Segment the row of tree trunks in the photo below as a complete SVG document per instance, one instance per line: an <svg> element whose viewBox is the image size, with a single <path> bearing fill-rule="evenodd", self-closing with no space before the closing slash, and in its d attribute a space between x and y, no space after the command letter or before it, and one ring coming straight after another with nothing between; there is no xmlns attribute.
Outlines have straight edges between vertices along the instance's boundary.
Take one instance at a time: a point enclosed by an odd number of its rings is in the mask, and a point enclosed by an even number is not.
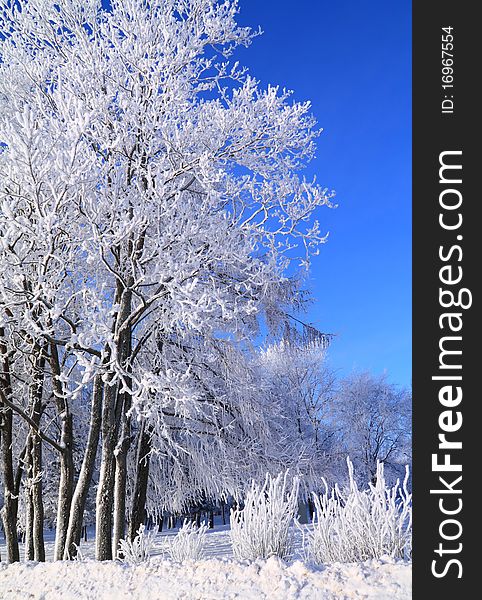
<svg viewBox="0 0 482 600"><path fill-rule="evenodd" d="M105 388L101 373L95 378L93 387L90 428L82 465L74 492L73 436L72 418L60 378L61 368L56 344L50 344L48 356L51 370L57 411L60 421L60 474L56 536L54 555L55 560L74 558L81 539L85 506L94 470L100 435L102 430L102 448L101 471L97 500L97 515L96 556L101 560L112 559L116 553L120 539L125 537L127 458L131 441L130 421L127 415L131 402L130 395L124 391L121 395L118 384L109 385L109 374ZM25 447L21 454L16 472L13 468L12 442L13 438L13 412L0 398L0 431L1 461L5 499L2 518L7 545L8 561L19 561L17 527L18 496L23 472L27 477L25 551L25 559L41 561L45 560L43 532L44 521L42 487L42 440L38 431L43 410L42 401L46 354L45 348L38 347L34 353L33 383L30 390L29 415L32 421ZM149 460L151 432L143 422L137 436L136 451L136 468L129 526L128 537L133 539L144 520L149 472ZM1 389L8 399L11 395L9 364L4 344L0 349L2 361ZM130 328L126 328L120 337L119 349L122 362L127 365L132 350ZM125 319L130 314L130 292L123 293L124 306L119 317Z"/></svg>

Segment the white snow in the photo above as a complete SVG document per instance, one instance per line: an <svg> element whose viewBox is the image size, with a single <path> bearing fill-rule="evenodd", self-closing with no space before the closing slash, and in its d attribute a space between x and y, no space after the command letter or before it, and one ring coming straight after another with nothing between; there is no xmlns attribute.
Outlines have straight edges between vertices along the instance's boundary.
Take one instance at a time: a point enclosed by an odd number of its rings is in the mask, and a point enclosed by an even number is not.
<svg viewBox="0 0 482 600"><path fill-rule="evenodd" d="M289 565L276 557L251 563L214 559L192 562L179 563L158 559L151 559L150 563L138 566L126 566L119 563L88 561L81 562L19 563L8 566L3 562L0 567L0 597L4 600L132 600L178 600L251 599L288 600L295 599L318 600L347 599L408 600L411 596L411 568L409 564L388 559L355 564L335 564L328 567L309 568L299 561Z"/></svg>
<svg viewBox="0 0 482 600"><path fill-rule="evenodd" d="M386 558L359 563L342 564L338 563L318 567L304 564L298 549L292 562L285 562L274 557L253 562L233 560L228 529L207 533L206 560L176 563L166 559L162 549L170 535L159 535L157 546L150 561L137 566L129 566L116 562L97 562L88 558L83 561L63 562L0 564L0 600L216 600L220 599L253 600L388 600L407 600L411 598L411 563ZM92 556L93 544L91 540L81 548L84 556Z"/></svg>

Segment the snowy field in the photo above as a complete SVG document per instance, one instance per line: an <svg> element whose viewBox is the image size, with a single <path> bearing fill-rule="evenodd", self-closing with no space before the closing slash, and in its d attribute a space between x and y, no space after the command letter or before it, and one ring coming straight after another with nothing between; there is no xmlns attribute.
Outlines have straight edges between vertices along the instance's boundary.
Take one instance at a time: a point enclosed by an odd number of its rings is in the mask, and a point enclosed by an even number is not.
<svg viewBox="0 0 482 600"><path fill-rule="evenodd" d="M206 536L205 560L178 564L167 559L163 550L169 538L175 531L158 536L149 562L138 566L131 566L110 562L100 563L92 560L93 540L81 546L84 561L45 563L20 563L8 566L4 561L0 566L0 600L111 600L213 600L217 599L322 600L347 599L408 600L411 596L411 563L389 559L355 564L338 564L323 566L306 565L302 559L301 536L297 535L292 561L284 562L275 557L250 563L233 560L228 530L224 528L211 531ZM53 541L47 540L46 547L48 556L52 555ZM6 549L0 544L3 558Z"/></svg>

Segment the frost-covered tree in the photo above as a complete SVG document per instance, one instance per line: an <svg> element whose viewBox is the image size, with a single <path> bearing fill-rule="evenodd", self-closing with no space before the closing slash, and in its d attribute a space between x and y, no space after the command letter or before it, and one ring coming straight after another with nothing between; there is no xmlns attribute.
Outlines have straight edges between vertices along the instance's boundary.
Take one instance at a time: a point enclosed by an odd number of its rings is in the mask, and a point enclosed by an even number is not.
<svg viewBox="0 0 482 600"><path fill-rule="evenodd" d="M336 379L334 373L327 364L326 355L329 337L319 335L310 339L284 339L268 346L259 353L260 364L270 381L271 393L277 395L286 407L286 415L294 426L297 435L311 450L314 459L322 463L324 457L330 453L334 435L334 429L332 421L332 406Z"/></svg>
<svg viewBox="0 0 482 600"><path fill-rule="evenodd" d="M0 1L0 310L2 370L2 457L5 491L4 522L12 529L11 489L12 459L9 450L13 413L28 422L35 438L57 450L61 466L57 520L56 558L68 557L78 543L87 494L90 488L100 439L100 471L97 491L96 554L98 559L111 559L124 535L129 450L132 443L133 419L140 418L152 450L189 453L191 439L202 441L207 432L197 426L205 418L214 435L250 425L248 409L232 397L226 407L197 381L194 357L184 350L194 338L209 347L218 340L240 345L256 332L259 318L289 303L286 269L294 262L306 266L324 239L314 215L319 206L330 205L331 193L297 174L313 156L317 132L309 103L293 102L290 93L271 86L264 90L233 57L237 47L249 45L255 33L236 24L237 1L195 0L114 0L106 11L98 0L32 0L16 2ZM31 390L38 372L49 381L41 395L50 394L59 430L50 436L21 406L10 385L13 336L20 336L37 362L29 376ZM75 441L74 406L86 389L90 390L89 430ZM76 442L84 448L81 470L76 475L73 455ZM189 478L196 481L206 462L192 463ZM175 426L192 433L188 443L172 435Z"/></svg>
<svg viewBox="0 0 482 600"><path fill-rule="evenodd" d="M335 420L338 428L338 441L340 448L353 462L362 473L366 482L376 483L377 471L377 462L384 463L388 475L390 471L398 477L402 476L405 465L411 461L411 395L409 391L389 383L384 375L376 376L369 373L356 373L341 381L335 398L334 409Z"/></svg>

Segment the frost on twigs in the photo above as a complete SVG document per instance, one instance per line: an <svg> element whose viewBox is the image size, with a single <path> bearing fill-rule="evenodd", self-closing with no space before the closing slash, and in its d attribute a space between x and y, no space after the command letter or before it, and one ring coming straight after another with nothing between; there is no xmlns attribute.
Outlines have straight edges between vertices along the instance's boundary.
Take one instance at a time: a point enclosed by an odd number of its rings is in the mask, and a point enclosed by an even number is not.
<svg viewBox="0 0 482 600"><path fill-rule="evenodd" d="M201 560L204 556L205 536L208 529L204 522L198 528L196 524L185 519L182 526L176 535L168 542L167 551L171 559L176 562L182 562L186 560Z"/></svg>
<svg viewBox="0 0 482 600"><path fill-rule="evenodd" d="M349 475L349 487L347 493L342 493L337 485L330 492L325 482L326 491L320 495L313 494L315 509L315 515L312 529L303 530L306 558L316 563L349 562L363 561L388 555L393 558L409 558L411 554L412 509L411 496L407 487L409 472L407 465L403 484L398 480L392 488L388 487L385 480L383 463L378 463L376 485L370 484L368 489L360 491L355 481L352 463L347 459Z"/></svg>
<svg viewBox="0 0 482 600"><path fill-rule="evenodd" d="M120 539L119 543L118 560L130 565L138 565L149 560L154 543L154 539L157 532L156 528L146 533L145 531L145 527L142 523L137 531L137 535L132 541Z"/></svg>
<svg viewBox="0 0 482 600"><path fill-rule="evenodd" d="M252 560L274 556L285 558L290 555L292 544L292 531L289 527L296 513L299 484L299 480L295 477L290 483L288 479L288 471L275 477L267 474L264 484L260 485L253 481L244 501L244 508L240 510L231 510L231 540L235 558Z"/></svg>

